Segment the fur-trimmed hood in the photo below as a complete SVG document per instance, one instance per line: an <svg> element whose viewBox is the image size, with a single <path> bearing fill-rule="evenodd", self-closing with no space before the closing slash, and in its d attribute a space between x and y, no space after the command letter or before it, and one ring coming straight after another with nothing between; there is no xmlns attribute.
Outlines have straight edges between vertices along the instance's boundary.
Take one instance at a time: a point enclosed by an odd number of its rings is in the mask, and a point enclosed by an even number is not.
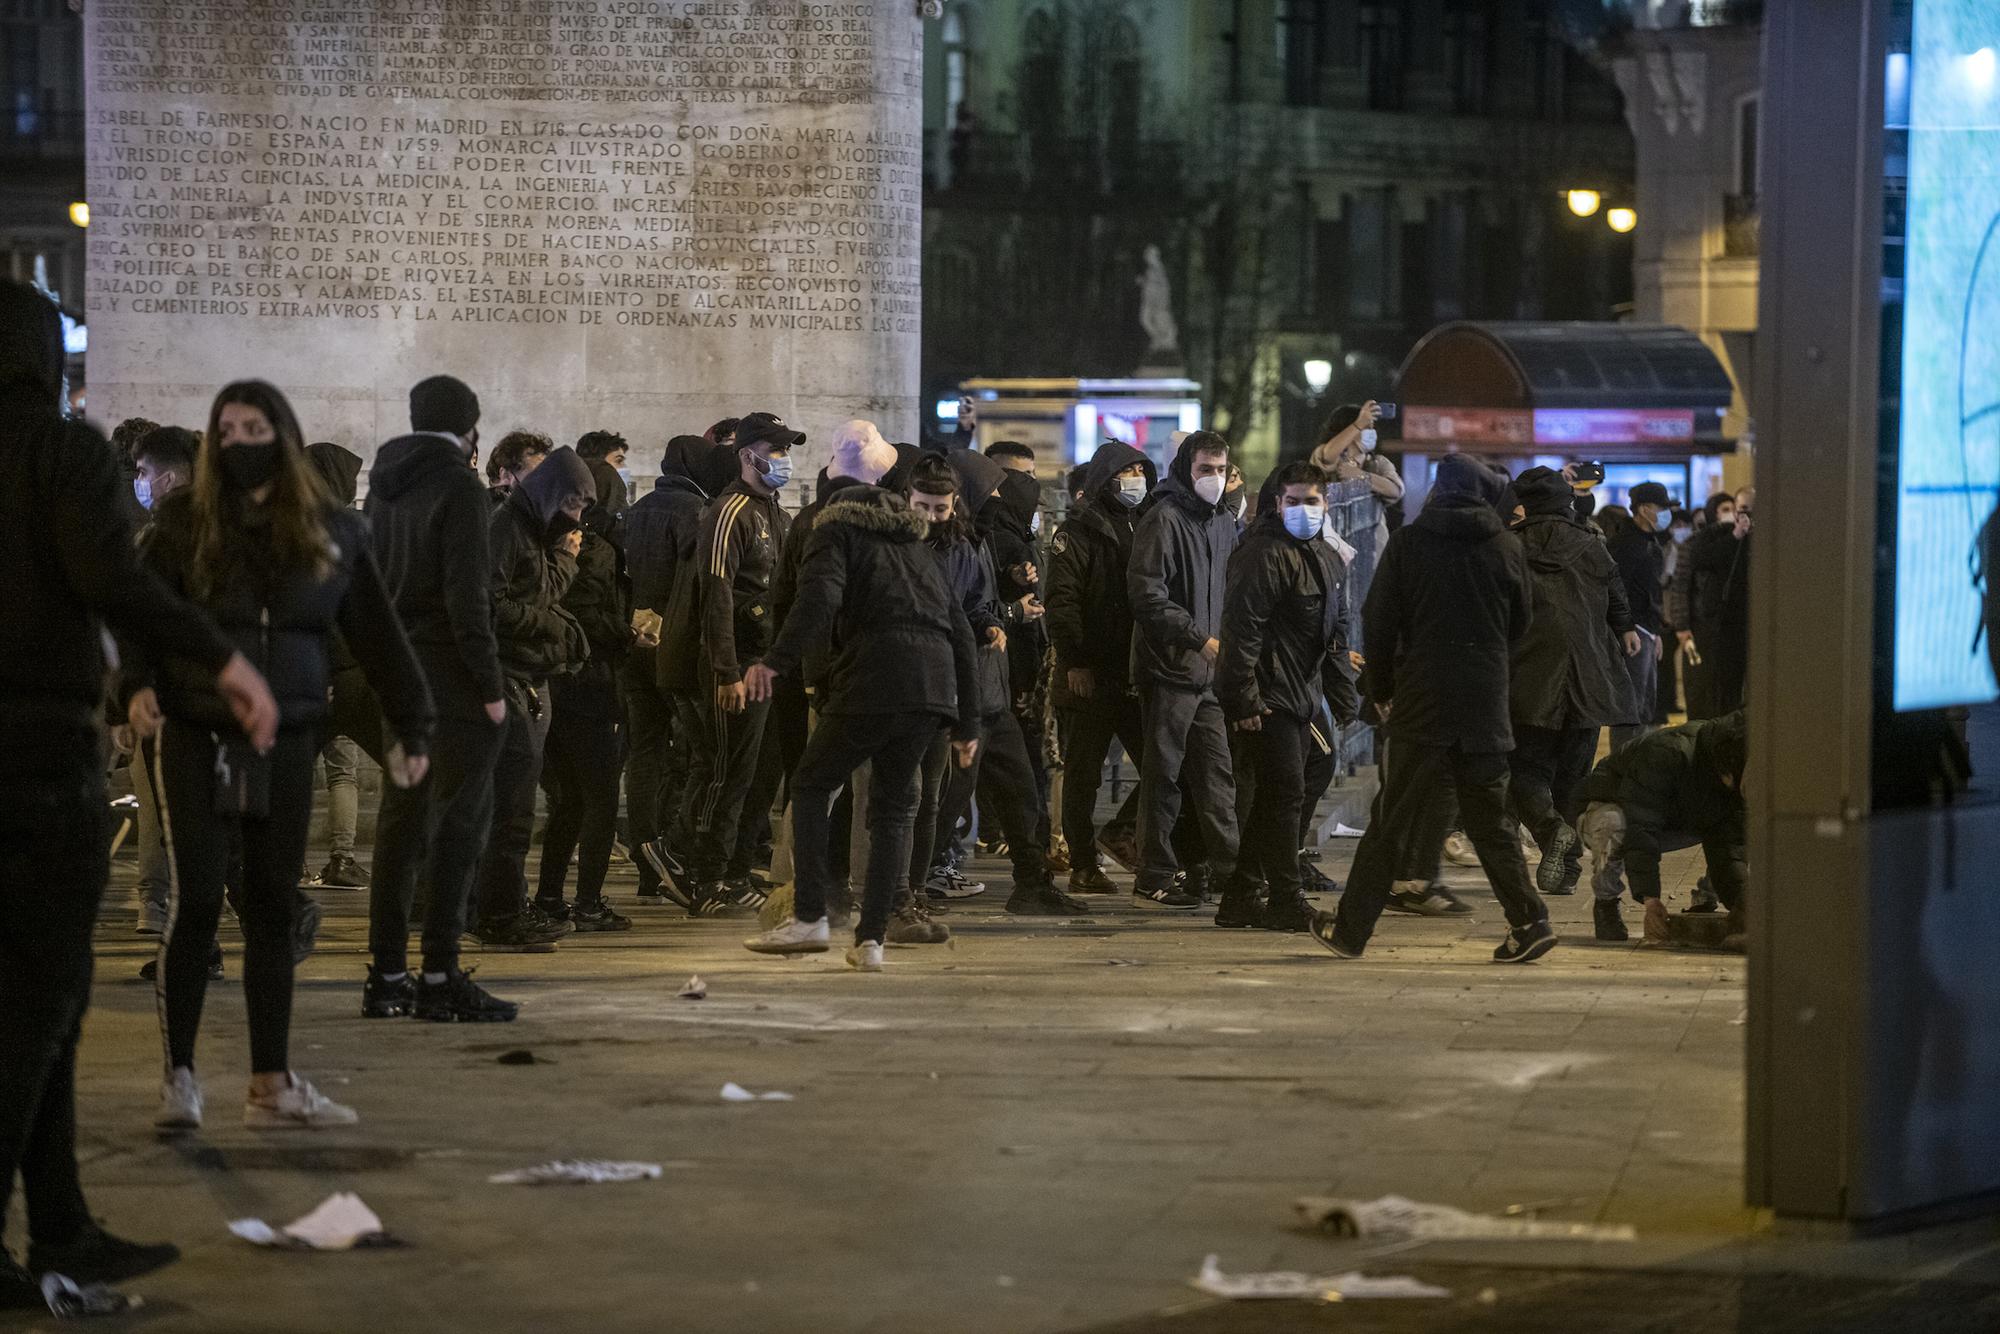
<svg viewBox="0 0 2000 1334"><path fill-rule="evenodd" d="M929 530L927 521L915 513L900 496L875 486L855 485L841 488L836 499L829 502L819 512L816 524L842 524L898 542L914 542L924 538Z"/></svg>

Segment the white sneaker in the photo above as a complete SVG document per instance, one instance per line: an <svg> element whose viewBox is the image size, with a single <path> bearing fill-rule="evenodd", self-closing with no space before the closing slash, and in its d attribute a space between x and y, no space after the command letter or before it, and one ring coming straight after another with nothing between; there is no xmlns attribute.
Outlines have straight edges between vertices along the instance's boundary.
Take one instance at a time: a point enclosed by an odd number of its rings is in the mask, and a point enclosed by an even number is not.
<svg viewBox="0 0 2000 1334"><path fill-rule="evenodd" d="M747 950L762 954L787 955L828 952L830 945L829 922L824 916L816 921L808 923L791 918L772 929L742 942Z"/></svg>
<svg viewBox="0 0 2000 1334"><path fill-rule="evenodd" d="M863 941L848 950L845 955L846 965L853 970L867 972L882 972L884 967L884 953L882 943L874 941Z"/></svg>
<svg viewBox="0 0 2000 1334"><path fill-rule="evenodd" d="M174 1130L196 1130L202 1125L203 1093L193 1071L187 1067L175 1067L163 1082L161 1088L160 1108L154 1120L155 1128Z"/></svg>
<svg viewBox="0 0 2000 1334"><path fill-rule="evenodd" d="M1462 831L1453 831L1446 839L1443 850L1446 861L1459 866L1480 866L1479 856L1468 838Z"/></svg>
<svg viewBox="0 0 2000 1334"><path fill-rule="evenodd" d="M931 898L956 899L973 897L984 893L987 887L984 883L970 880L955 867L942 867L932 873L926 882L926 889Z"/></svg>
<svg viewBox="0 0 2000 1334"><path fill-rule="evenodd" d="M247 1097L244 1109L244 1125L251 1129L321 1128L356 1124L359 1116L353 1109L334 1102L318 1092L310 1083L294 1074L289 1074L289 1085L277 1094Z"/></svg>

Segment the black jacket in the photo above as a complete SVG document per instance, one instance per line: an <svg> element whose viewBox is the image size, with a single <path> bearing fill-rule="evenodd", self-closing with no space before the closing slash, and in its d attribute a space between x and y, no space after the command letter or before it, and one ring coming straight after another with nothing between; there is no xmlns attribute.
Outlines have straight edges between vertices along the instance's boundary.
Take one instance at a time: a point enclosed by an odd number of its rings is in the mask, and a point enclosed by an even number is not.
<svg viewBox="0 0 2000 1334"><path fill-rule="evenodd" d="M353 511L327 507L322 514L329 544L328 573L282 570L270 548L268 528L243 501L225 497L225 503L239 505L239 518L226 529L219 568L205 594L191 589L195 535L193 488L179 489L157 505L140 547L142 561L168 586L201 607L265 677L279 706L281 728L317 725L327 717L333 674L330 647L336 631L343 633L381 701L387 730L412 754L424 754L435 720L432 696L376 567L365 522ZM166 717L217 732L237 732L231 711L216 690L209 664L170 653L160 658L137 643L124 650L123 699L142 687L154 687Z"/></svg>
<svg viewBox="0 0 2000 1334"><path fill-rule="evenodd" d="M661 684L666 689L697 690L741 680L745 666L764 655L773 639L772 585L786 534L786 516L773 498L760 496L739 479L721 492L702 513L691 564L681 576L686 588L678 588L663 640Z"/></svg>
<svg viewBox="0 0 2000 1334"><path fill-rule="evenodd" d="M1736 539L1732 525L1713 523L1693 535L1680 556L1689 568L1689 628L1695 631L1698 648L1702 637L1720 632L1747 636L1749 539Z"/></svg>
<svg viewBox="0 0 2000 1334"><path fill-rule="evenodd" d="M373 464L364 512L369 520L372 548L393 605L424 668L440 708L462 716L502 698L502 680L494 631L490 576L489 533L491 510L484 488L452 437L425 433L401 437L382 445Z"/></svg>
<svg viewBox="0 0 2000 1334"><path fill-rule="evenodd" d="M1012 701L1006 652L988 645L988 634L995 628L1005 629L995 590L992 562L981 543L970 539L960 530L941 540L932 537L927 543L936 554L938 566L954 599L969 623L974 648L977 710L982 718L1007 709Z"/></svg>
<svg viewBox="0 0 2000 1334"><path fill-rule="evenodd" d="M1514 725L1553 729L1597 727L1638 721L1619 636L1633 628L1619 571L1603 541L1566 511L1561 514L1531 514L1515 530L1523 546L1532 576L1533 620L1527 634L1515 643L1511 659L1510 712Z"/></svg>
<svg viewBox="0 0 2000 1334"><path fill-rule="evenodd" d="M986 545L996 571L998 597L1005 616L1010 689L1017 701L1038 690L1049 640L1043 619L1029 619L1020 609L1020 599L1026 596L1040 597L1042 558L1035 542L1033 524L1040 505L1040 488L1031 473L1009 472L996 495L989 500L979 519L986 527ZM1034 566L1035 579L1018 580L1013 572L1023 566Z"/></svg>
<svg viewBox="0 0 2000 1334"><path fill-rule="evenodd" d="M1136 516L1116 498L1116 473L1135 463L1143 466L1149 485L1157 475L1153 464L1139 450L1112 440L1099 447L1087 470L1084 498L1051 540L1044 583L1045 623L1056 654L1052 699L1057 706L1107 714L1123 707L1129 684L1132 615L1127 598L1126 574L1131 559ZM1087 668L1095 675L1095 692L1089 699L1075 697L1067 689L1066 672L1072 668Z"/></svg>
<svg viewBox="0 0 2000 1334"><path fill-rule="evenodd" d="M589 662L611 668L620 664L633 643L633 603L625 556L612 535L618 523L615 516L595 503L583 518L584 535L576 561L576 573L562 597L562 606L580 626L589 648Z"/></svg>
<svg viewBox="0 0 2000 1334"><path fill-rule="evenodd" d="M667 617L678 573L692 551L702 508L736 476L736 454L695 436L679 436L669 442L653 489L635 502L622 518L623 542L635 605Z"/></svg>
<svg viewBox="0 0 2000 1334"><path fill-rule="evenodd" d="M1659 897L1662 835L1671 831L1697 837L1704 847L1710 881L1725 902L1736 903L1747 881L1747 810L1739 788L1747 747L1747 719L1742 711L1657 732L1633 741L1599 762L1583 787L1586 801L1618 804L1625 816L1623 862L1633 894L1642 899ZM1737 789L1723 780L1736 776Z"/></svg>
<svg viewBox="0 0 2000 1334"><path fill-rule="evenodd" d="M1260 515L1230 557L1215 688L1227 719L1232 722L1274 711L1304 722L1317 717L1330 679L1347 684L1345 639L1348 614L1342 562L1329 545L1318 536L1301 542L1286 531L1279 510ZM1335 716L1345 722L1355 715L1350 684L1343 698L1333 701Z"/></svg>
<svg viewBox="0 0 2000 1334"><path fill-rule="evenodd" d="M1171 475L1154 493L1155 502L1136 528L1132 559L1127 571L1127 593L1135 627L1132 652L1135 684L1201 691L1213 686L1215 668L1200 652L1209 639L1219 637L1227 582L1227 564L1238 533L1230 511L1202 500L1185 480L1186 443Z"/></svg>
<svg viewBox="0 0 2000 1334"><path fill-rule="evenodd" d="M1478 496L1433 494L1415 520L1394 532L1379 562L1363 610L1363 630L1368 656L1369 693L1376 702L1393 705L1387 725L1392 735L1426 745L1457 746L1471 753L1509 752L1514 744L1509 719L1509 658L1512 645L1525 635L1532 621L1531 578L1519 538L1507 531L1491 504Z"/></svg>
<svg viewBox="0 0 2000 1334"><path fill-rule="evenodd" d="M927 527L900 497L871 486L855 486L825 506L815 524L802 568L798 601L764 660L781 677L795 678L807 653L824 644L830 652L821 713L832 715L932 713L950 722L955 738L970 739L980 734L971 628L958 602L950 595L932 550L922 541Z"/></svg>
<svg viewBox="0 0 2000 1334"><path fill-rule="evenodd" d="M1657 636L1661 634L1664 620L1665 549L1661 535L1644 533L1630 518L1615 522L1606 514L1599 521L1607 527L1606 544L1621 577L1626 604L1633 624Z"/></svg>
<svg viewBox="0 0 2000 1334"><path fill-rule="evenodd" d="M863 484L856 479L832 476L822 468L814 500L791 517L779 555L778 566L772 580L771 602L777 628L781 629L797 600L799 580L811 531L827 504L846 489ZM817 689L824 676L828 665L824 647L807 654L801 670L800 686Z"/></svg>
<svg viewBox="0 0 2000 1334"><path fill-rule="evenodd" d="M106 683L101 622L107 622L123 643L194 663L213 678L235 649L208 618L192 609L140 566L123 499L131 490L111 447L93 428L60 415L63 357L60 317L53 303L19 284L0 282L0 567L8 571L6 595L0 598L0 706L81 722L96 713ZM0 757L9 768L29 757Z"/></svg>
<svg viewBox="0 0 2000 1334"><path fill-rule="evenodd" d="M516 486L508 499L491 517L491 572L495 626L502 670L510 680L533 685L558 672L579 667L589 658L589 645L579 624L560 603L576 573L576 561L553 545L570 527L560 516L561 500L571 494L595 495L588 468L572 449L558 449Z"/></svg>

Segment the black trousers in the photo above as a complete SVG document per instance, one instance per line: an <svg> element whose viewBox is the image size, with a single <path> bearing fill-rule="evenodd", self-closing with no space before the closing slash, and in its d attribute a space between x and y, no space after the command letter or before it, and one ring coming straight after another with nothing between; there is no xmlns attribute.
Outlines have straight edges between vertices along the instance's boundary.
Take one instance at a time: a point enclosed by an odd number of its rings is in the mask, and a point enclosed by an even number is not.
<svg viewBox="0 0 2000 1334"><path fill-rule="evenodd" d="M636 855L639 847L667 831L677 810L685 763L676 763L672 702L656 685L653 656L648 653L629 653L623 670L626 719L625 786L628 838L637 865L640 894L651 894L657 889L658 877L644 857Z"/></svg>
<svg viewBox="0 0 2000 1334"><path fill-rule="evenodd" d="M384 781L378 813L374 869L370 890L370 946L376 969L391 974L406 971L410 920L420 871L426 884L422 953L424 971L442 974L457 966L474 877L492 827L494 776L505 730L481 713L466 713L461 707L442 709L431 745L429 770L422 784L404 790Z"/></svg>
<svg viewBox="0 0 2000 1334"><path fill-rule="evenodd" d="M577 864L576 903L589 906L600 902L616 833L624 737L624 712L616 677L608 664L591 663L577 674L551 683L553 712L544 752L542 784L549 796L536 895L545 901L561 901L573 856Z"/></svg>
<svg viewBox="0 0 2000 1334"><path fill-rule="evenodd" d="M912 829L918 803L919 775L925 751L938 732L940 720L934 714L912 713L896 715L820 715L794 776L793 818L795 874L795 918L809 922L826 916L826 902L836 880L830 854L830 812L834 797L863 763L871 765L867 810L870 844L861 905L855 932L856 941L884 942L891 905L909 870Z"/></svg>
<svg viewBox="0 0 2000 1334"><path fill-rule="evenodd" d="M746 877L751 867L749 851L737 836L761 754L763 732L770 702L749 703L743 712L731 714L716 709L712 691L676 694L676 722L688 736L690 759L683 801L681 845L692 877L700 884Z"/></svg>
<svg viewBox="0 0 2000 1334"><path fill-rule="evenodd" d="M174 879L156 983L168 1069L192 1065L231 854L240 846L243 867L235 903L244 939L242 980L254 1074L280 1073L289 1069L288 1039L293 987L293 934L298 873L303 862L311 814L313 765L320 747L316 728L282 728L269 757L268 816L259 819L227 816L216 813L217 741L208 730L169 718L162 735L160 766Z"/></svg>
<svg viewBox="0 0 2000 1334"><path fill-rule="evenodd" d="M1227 730L1219 703L1210 691L1185 691L1162 687L1150 689L1145 695L1145 747L1141 767L1139 843L1142 862L1138 876L1140 886L1149 888L1170 881L1180 868L1187 842L1175 848L1174 829L1182 814L1183 788L1199 828L1209 867L1217 876L1227 876L1234 868L1238 851L1234 782Z"/></svg>
<svg viewBox="0 0 2000 1334"><path fill-rule="evenodd" d="M768 708L753 778L745 797L730 860L731 865L742 864L745 873L764 859L774 839L772 812L795 761L787 763L784 740L773 721L776 713L775 695Z"/></svg>
<svg viewBox="0 0 2000 1334"><path fill-rule="evenodd" d="M478 870L476 893L479 923L489 927L520 915L527 903L526 861L532 840L537 789L551 716L547 683L530 684L509 680L505 689L507 712L494 771L492 828Z"/></svg>
<svg viewBox="0 0 2000 1334"><path fill-rule="evenodd" d="M944 789L937 826L941 842L967 808L976 792L983 818L996 822L1007 842L1014 883L1018 886L1038 885L1047 881L1046 846L1039 840L1036 815L1037 789L1021 724L1009 708L987 715L982 724L982 738L972 767L962 770L948 760L943 767Z"/></svg>
<svg viewBox="0 0 2000 1334"><path fill-rule="evenodd" d="M1050 806L1051 778L1045 760L1044 720L1040 710L1026 711L1017 708L1014 713L1024 741L1028 762L1035 781L1036 841L1045 851L1052 845L1054 833Z"/></svg>
<svg viewBox="0 0 2000 1334"><path fill-rule="evenodd" d="M1260 876L1274 901L1296 897L1300 890L1298 853L1301 845L1301 810L1305 801L1308 752L1314 749L1308 722L1275 712L1262 717L1260 730L1232 732L1237 782L1250 784L1251 796L1238 807L1246 812L1241 829L1241 849L1233 878L1238 887L1253 888Z"/></svg>
<svg viewBox="0 0 2000 1334"><path fill-rule="evenodd" d="M1547 912L1530 879L1514 822L1507 813L1508 769L1506 753L1468 753L1460 749L1391 738L1386 749L1382 777L1369 826L1360 840L1337 911L1337 929L1344 940L1357 946L1368 941L1399 875L1399 859L1411 859L1414 840L1435 831L1441 844L1444 832L1436 830L1436 792L1447 787L1456 791L1460 817L1510 925L1518 928L1546 918Z"/></svg>
<svg viewBox="0 0 2000 1334"><path fill-rule="evenodd" d="M1073 869L1083 870L1099 866L1096 838L1095 809L1105 761L1112 741L1117 739L1137 769L1144 751L1140 711L1136 699L1122 694L1114 711L1070 710L1063 721L1064 759L1064 786L1061 817Z"/></svg>
<svg viewBox="0 0 2000 1334"><path fill-rule="evenodd" d="M1509 757L1510 785L1510 812L1545 852L1559 827L1573 826L1581 813L1581 790L1591 770L1601 729L1597 727L1552 729L1516 725L1515 732L1516 748Z"/></svg>
<svg viewBox="0 0 2000 1334"><path fill-rule="evenodd" d="M1339 737L1328 716L1323 714L1307 725L1303 779L1303 791L1298 820L1298 846L1302 850L1309 845L1314 811L1332 784L1337 769L1336 752ZM1239 788L1243 781L1243 772L1240 766L1238 772ZM1239 810L1243 807L1239 798Z"/></svg>
<svg viewBox="0 0 2000 1334"><path fill-rule="evenodd" d="M4 1224L17 1173L22 1183L30 1232L35 1240L63 1244L90 1220L76 1164L75 1055L92 978L91 934L108 878L109 828L99 732L84 707L37 708L0 700L0 913L8 924L0 933L0 1112L0 1228Z"/></svg>

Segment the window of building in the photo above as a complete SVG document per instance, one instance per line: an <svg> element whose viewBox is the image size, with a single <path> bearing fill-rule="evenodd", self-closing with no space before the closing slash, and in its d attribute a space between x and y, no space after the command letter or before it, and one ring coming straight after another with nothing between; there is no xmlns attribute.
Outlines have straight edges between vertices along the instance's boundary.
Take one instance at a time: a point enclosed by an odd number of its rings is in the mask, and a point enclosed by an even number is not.
<svg viewBox="0 0 2000 1334"><path fill-rule="evenodd" d="M1367 104L1371 109L1398 110L1402 107L1407 59L1404 5L1397 0L1391 2L1366 4L1361 7L1358 18L1360 50L1367 93Z"/></svg>
<svg viewBox="0 0 2000 1334"><path fill-rule="evenodd" d="M944 69L945 95L945 122L948 126L958 124L960 109L967 101L969 56L963 16L960 9L953 7L946 11L941 29Z"/></svg>
<svg viewBox="0 0 2000 1334"><path fill-rule="evenodd" d="M1140 160L1141 112L1143 97L1143 53L1141 36L1137 27L1129 18L1120 16L1111 24L1108 32L1105 71L1108 81L1104 130L1107 159L1114 164L1134 164Z"/></svg>
<svg viewBox="0 0 2000 1334"><path fill-rule="evenodd" d="M1735 190L1738 195L1751 199L1757 194L1758 182L1761 94L1752 94L1739 100L1736 105L1736 140Z"/></svg>
<svg viewBox="0 0 2000 1334"><path fill-rule="evenodd" d="M1306 106L1317 105L1320 100L1320 73L1325 53L1327 0L1278 0L1275 29L1277 62L1283 81L1284 100L1288 105Z"/></svg>
<svg viewBox="0 0 2000 1334"><path fill-rule="evenodd" d="M1491 0L1453 0L1444 17L1447 67L1454 111L1460 114L1483 114L1488 111L1493 29Z"/></svg>
<svg viewBox="0 0 2000 1334"><path fill-rule="evenodd" d="M1059 148L1065 108L1063 80L1061 32L1056 20L1044 9L1031 12L1024 27L1023 53L1019 81L1019 126L1040 166L1048 165Z"/></svg>
<svg viewBox="0 0 2000 1334"><path fill-rule="evenodd" d="M1473 271L1475 200L1468 192L1450 192L1437 197L1430 205L1428 221L1428 280L1431 322L1438 323L1466 318L1475 283Z"/></svg>
<svg viewBox="0 0 2000 1334"><path fill-rule="evenodd" d="M1387 187L1350 194L1347 203L1346 231L1348 246L1346 277L1349 317L1359 321L1393 320L1399 314L1400 265L1397 241L1401 222L1393 188Z"/></svg>
<svg viewBox="0 0 2000 1334"><path fill-rule="evenodd" d="M39 24L28 22L0 22L0 96L4 96L4 124L0 124L0 132L12 137L33 138L41 132L40 50L42 30Z"/></svg>

